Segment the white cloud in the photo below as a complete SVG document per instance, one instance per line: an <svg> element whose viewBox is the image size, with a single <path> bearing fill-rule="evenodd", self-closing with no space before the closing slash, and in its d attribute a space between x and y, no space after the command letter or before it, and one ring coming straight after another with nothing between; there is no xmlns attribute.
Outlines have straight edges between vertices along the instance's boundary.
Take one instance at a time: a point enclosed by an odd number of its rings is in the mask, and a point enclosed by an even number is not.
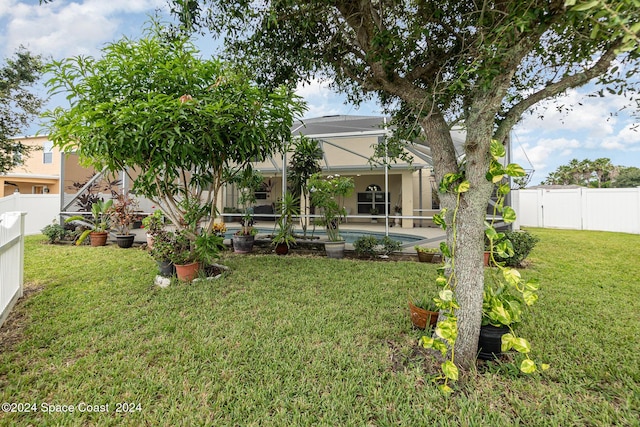
<svg viewBox="0 0 640 427"><path fill-rule="evenodd" d="M614 133L619 120L614 114L630 102L622 96L588 97L582 92L572 89L562 96L556 99L541 102L531 114L526 113L516 128L521 131L526 129L526 133L553 132L586 132L593 138L603 138Z"/></svg>
<svg viewBox="0 0 640 427"><path fill-rule="evenodd" d="M540 139L534 142L517 143L517 140L512 144L513 158L515 162L520 164L526 168L530 165L537 170L546 169L549 159L556 159L559 157L566 157L572 155L576 149L580 148L581 142L575 139L560 138L548 139Z"/></svg>
<svg viewBox="0 0 640 427"><path fill-rule="evenodd" d="M628 124L615 135L605 138L602 142L600 147L611 150L621 150L625 151L629 150L636 151L640 150L640 128L633 124Z"/></svg>
<svg viewBox="0 0 640 427"><path fill-rule="evenodd" d="M374 101L364 103L358 108L350 104L345 103L345 96L337 93L329 88L331 82L314 79L309 84L299 84L296 90L296 94L304 98L307 103L308 109L304 115L305 118L321 117L331 115L381 115L380 110L376 105Z"/></svg>
<svg viewBox="0 0 640 427"><path fill-rule="evenodd" d="M17 2L13 0L1 0L0 16L5 21L4 30L1 36L4 46L3 56L9 56L19 45L23 45L33 52L52 56L58 58L83 54L96 54L98 49L105 43L119 38L122 34L122 26L132 14L153 13L154 9L163 7L165 2L161 0L113 0L109 1L99 0L86 0L82 2L68 2L64 0L57 0L51 3L40 5L36 2ZM139 31L139 23L135 28Z"/></svg>

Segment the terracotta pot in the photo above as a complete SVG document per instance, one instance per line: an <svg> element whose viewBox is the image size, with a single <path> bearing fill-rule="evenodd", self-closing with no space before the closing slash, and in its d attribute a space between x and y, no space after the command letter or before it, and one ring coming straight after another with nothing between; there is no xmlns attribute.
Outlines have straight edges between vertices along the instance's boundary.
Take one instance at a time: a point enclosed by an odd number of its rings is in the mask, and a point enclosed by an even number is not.
<svg viewBox="0 0 640 427"><path fill-rule="evenodd" d="M177 278L182 281L190 282L197 277L199 269L199 264L196 262L188 264L182 265L176 264L175 267Z"/></svg>
<svg viewBox="0 0 640 427"><path fill-rule="evenodd" d="M426 262L430 263L433 262L433 259L436 254L436 253L425 252L421 251L417 251L418 257L419 262Z"/></svg>
<svg viewBox="0 0 640 427"><path fill-rule="evenodd" d="M104 232L91 232L89 235L91 243L91 246L96 247L101 246L105 246L108 237L108 233L106 231Z"/></svg>
<svg viewBox="0 0 640 427"><path fill-rule="evenodd" d="M278 255L284 255L288 254L289 250L289 247L284 243L277 243L275 247L275 253Z"/></svg>
<svg viewBox="0 0 640 427"><path fill-rule="evenodd" d="M409 305L411 318L413 325L421 329L425 329L428 321L430 327L434 327L437 322L439 314L438 312L429 311L416 306L411 302L409 300Z"/></svg>
<svg viewBox="0 0 640 427"><path fill-rule="evenodd" d="M497 359L502 353L501 348L502 336L510 331L508 327L496 327L491 325L481 326L478 347L478 352L479 350L478 359L489 360Z"/></svg>
<svg viewBox="0 0 640 427"><path fill-rule="evenodd" d="M131 248L133 244L135 236L136 235L130 234L132 235L116 235L116 242L120 248Z"/></svg>
<svg viewBox="0 0 640 427"><path fill-rule="evenodd" d="M490 257L490 253L489 251L485 251L484 254L483 263L484 261L484 266L489 266Z"/></svg>

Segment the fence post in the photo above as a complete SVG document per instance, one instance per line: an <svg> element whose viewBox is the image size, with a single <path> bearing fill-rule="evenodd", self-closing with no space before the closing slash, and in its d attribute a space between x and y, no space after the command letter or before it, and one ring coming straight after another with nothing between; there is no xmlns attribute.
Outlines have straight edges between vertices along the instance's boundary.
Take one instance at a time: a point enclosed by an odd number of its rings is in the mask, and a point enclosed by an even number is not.
<svg viewBox="0 0 640 427"><path fill-rule="evenodd" d="M0 327L6 319L17 300L23 296L24 269L24 227L26 212L9 212L4 214L0 215Z"/></svg>

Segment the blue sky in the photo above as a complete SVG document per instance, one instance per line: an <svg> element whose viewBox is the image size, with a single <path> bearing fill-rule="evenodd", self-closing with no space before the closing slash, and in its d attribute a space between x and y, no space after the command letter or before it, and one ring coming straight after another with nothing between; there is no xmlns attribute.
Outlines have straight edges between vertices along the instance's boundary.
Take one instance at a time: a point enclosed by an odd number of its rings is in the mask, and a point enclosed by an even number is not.
<svg viewBox="0 0 640 427"><path fill-rule="evenodd" d="M513 159L527 169L536 169L531 184L537 184L560 165L566 164L572 159L608 157L616 165L640 167L640 129L635 130L635 120L629 113L628 102L621 96L587 97L588 89L570 90L560 99L542 104L534 114L526 114L512 133ZM157 9L166 10L166 0L55 0L52 4L40 5L38 0L0 0L0 52L3 58L11 55L19 45L23 45L33 52L59 58L81 54L97 56L102 46L123 36L138 37L145 20ZM299 89L298 93L306 99L309 108L306 118L334 114L379 115L381 110L375 102L364 103L360 108L345 103L345 97L329 90L326 83L315 82ZM200 42L204 52L214 52L212 41L205 39ZM571 112L558 112L557 105L573 105ZM34 133L39 129L35 127L27 133ZM544 119L539 119L539 113L544 113ZM51 106L58 102L59 98L52 101Z"/></svg>

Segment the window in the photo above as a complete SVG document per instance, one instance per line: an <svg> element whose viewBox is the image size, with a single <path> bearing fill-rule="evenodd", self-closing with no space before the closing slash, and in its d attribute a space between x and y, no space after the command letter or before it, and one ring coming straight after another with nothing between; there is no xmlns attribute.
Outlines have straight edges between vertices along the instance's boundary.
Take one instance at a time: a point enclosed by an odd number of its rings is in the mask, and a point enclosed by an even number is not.
<svg viewBox="0 0 640 427"><path fill-rule="evenodd" d="M45 141L43 144L43 163L46 164L52 164L53 162L53 153L52 151L53 147L53 143L50 141Z"/></svg>

